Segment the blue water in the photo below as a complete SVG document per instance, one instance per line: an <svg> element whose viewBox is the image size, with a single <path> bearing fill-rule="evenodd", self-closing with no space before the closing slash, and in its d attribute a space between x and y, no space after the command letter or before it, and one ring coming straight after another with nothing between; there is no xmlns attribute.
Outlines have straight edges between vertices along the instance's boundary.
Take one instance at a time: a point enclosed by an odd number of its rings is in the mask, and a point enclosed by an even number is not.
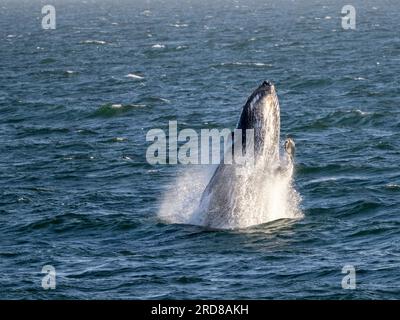
<svg viewBox="0 0 400 320"><path fill-rule="evenodd" d="M400 195L400 72L399 1L350 1L357 11L357 30L342 30L341 23L342 2L315 0L299 1L245 0L189 1L50 1L56 8L57 26L56 30L43 30L41 9L48 1L1 1L0 8L0 299L7 299L207 299L343 299L400 298L400 219L399 215ZM169 120L177 120L180 126L197 129L234 127L247 96L265 79L274 81L280 98L282 135L291 134L297 143L295 186L302 198L301 209L305 218L298 220L280 220L238 231L212 231L196 226L167 223L158 218L163 195L183 168L179 165L150 166L146 161L146 132L153 128L167 129ZM56 290L43 290L41 269L48 263L56 268ZM342 267L347 264L355 266L356 290L342 290Z"/></svg>

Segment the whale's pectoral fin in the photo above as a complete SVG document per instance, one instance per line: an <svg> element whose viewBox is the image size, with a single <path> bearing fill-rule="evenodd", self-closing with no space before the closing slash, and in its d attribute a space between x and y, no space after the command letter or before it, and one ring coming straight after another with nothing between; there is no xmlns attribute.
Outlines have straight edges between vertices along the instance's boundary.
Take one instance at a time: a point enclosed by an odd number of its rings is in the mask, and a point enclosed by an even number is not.
<svg viewBox="0 0 400 320"><path fill-rule="evenodd" d="M285 141L284 146L284 150L286 153L285 158L280 161L280 165L273 170L274 174L277 175L284 175L288 174L291 175L293 170L294 159L295 149L295 144L292 138L288 137Z"/></svg>
<svg viewBox="0 0 400 320"><path fill-rule="evenodd" d="M285 150L290 158L293 158L295 153L295 143L293 139L289 137L285 140L284 146Z"/></svg>

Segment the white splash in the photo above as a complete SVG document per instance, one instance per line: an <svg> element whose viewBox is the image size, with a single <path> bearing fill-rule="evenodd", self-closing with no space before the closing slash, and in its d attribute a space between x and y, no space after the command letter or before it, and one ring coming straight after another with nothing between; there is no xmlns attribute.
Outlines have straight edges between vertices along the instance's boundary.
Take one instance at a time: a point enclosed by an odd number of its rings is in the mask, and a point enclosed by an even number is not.
<svg viewBox="0 0 400 320"><path fill-rule="evenodd" d="M169 223L190 224L201 225L201 216L197 215L197 210L200 203L201 196L211 177L215 166L190 166L178 174L178 175L175 181L167 190L164 195L158 214L159 218Z"/></svg>
<svg viewBox="0 0 400 320"><path fill-rule="evenodd" d="M246 194L251 196L246 199L241 199L241 203L239 216L235 221L233 226L228 223L220 228L223 229L242 229L280 219L298 219L303 217L303 214L299 208L301 198L293 186L293 170L278 172L256 182L252 179L247 179L248 183L243 190L249 188L254 191ZM207 212L207 208L199 207L202 194L208 183L216 167L204 166L202 167L192 167L188 168L179 174L175 182L166 191L158 214L159 218L169 223L190 224L204 226ZM261 173L252 171L247 173L252 176L266 176Z"/></svg>

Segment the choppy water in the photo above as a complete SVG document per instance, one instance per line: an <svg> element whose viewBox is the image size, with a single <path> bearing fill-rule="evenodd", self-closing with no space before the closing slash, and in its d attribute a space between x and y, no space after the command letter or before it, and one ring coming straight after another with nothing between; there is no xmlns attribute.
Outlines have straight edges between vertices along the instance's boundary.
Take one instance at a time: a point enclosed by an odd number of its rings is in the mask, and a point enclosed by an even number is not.
<svg viewBox="0 0 400 320"><path fill-rule="evenodd" d="M0 298L52 299L57 298L141 298L261 298L276 299L329 298L400 298L399 206L400 202L400 114L399 63L400 59L399 6L398 1L351 1L357 10L357 30L344 31L341 27L341 2L331 1L122 1L52 1L57 11L57 29L44 31L41 27L43 1L7 1L0 3ZM158 218L163 195L184 168L180 166L152 166L146 163L146 132L152 128L167 128L169 120L177 120L181 126L197 129L234 127L247 96L264 78L275 81L281 103L282 135L291 134L297 145L295 185L302 198L303 220L280 220L240 231L208 231L196 226L166 223ZM57 273L57 288L51 291L42 290L40 271L45 264L54 265ZM352 264L356 268L357 290L342 290L342 266Z"/></svg>

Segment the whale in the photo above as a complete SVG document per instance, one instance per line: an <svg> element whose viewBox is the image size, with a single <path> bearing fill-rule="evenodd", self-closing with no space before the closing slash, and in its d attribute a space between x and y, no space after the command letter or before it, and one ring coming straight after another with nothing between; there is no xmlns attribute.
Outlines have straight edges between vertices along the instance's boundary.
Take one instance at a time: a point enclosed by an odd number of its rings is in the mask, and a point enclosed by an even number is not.
<svg viewBox="0 0 400 320"><path fill-rule="evenodd" d="M234 229L246 226L246 220L251 214L253 223L257 221L257 217L261 217L258 222L262 223L262 210L265 210L265 196L263 189L264 184L278 175L292 176L295 145L292 138L286 139L283 149L283 156L280 155L280 106L274 83L270 81L263 81L248 98L242 109L236 128L243 131L251 129L253 133L253 161L247 165L232 163L227 164L222 162L216 168L202 194L198 210L202 212L202 224L208 228L223 229ZM246 135L243 135L242 144L245 148Z"/></svg>

